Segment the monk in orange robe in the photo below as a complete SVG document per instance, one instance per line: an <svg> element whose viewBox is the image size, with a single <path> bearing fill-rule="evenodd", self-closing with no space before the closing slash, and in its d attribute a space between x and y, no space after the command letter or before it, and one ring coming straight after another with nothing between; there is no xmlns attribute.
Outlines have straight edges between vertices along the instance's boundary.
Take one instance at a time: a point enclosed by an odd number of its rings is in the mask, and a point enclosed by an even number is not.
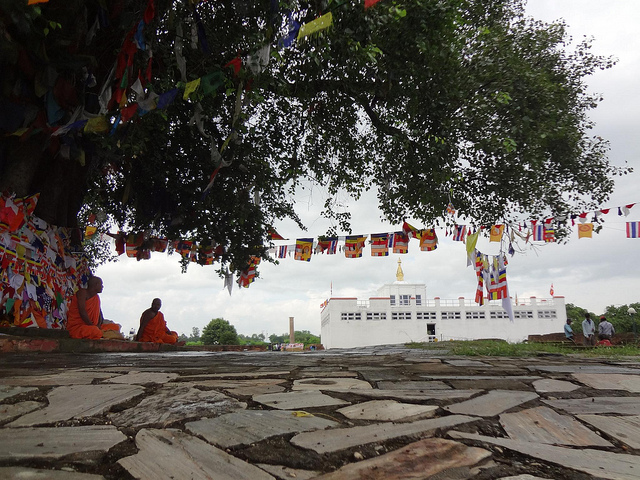
<svg viewBox="0 0 640 480"><path fill-rule="evenodd" d="M136 341L145 342L153 342L158 343L175 344L179 338L177 333L169 330L165 321L164 316L159 310L162 304L160 298L155 298L150 308L144 311L140 319L140 327L136 336Z"/></svg>
<svg viewBox="0 0 640 480"><path fill-rule="evenodd" d="M103 337L103 332L100 327L102 320L102 315L99 295L103 290L103 283L101 278L97 277L91 277L88 282L87 288L80 288L72 300L69 309L67 319L67 328L71 338L84 339L99 339Z"/></svg>

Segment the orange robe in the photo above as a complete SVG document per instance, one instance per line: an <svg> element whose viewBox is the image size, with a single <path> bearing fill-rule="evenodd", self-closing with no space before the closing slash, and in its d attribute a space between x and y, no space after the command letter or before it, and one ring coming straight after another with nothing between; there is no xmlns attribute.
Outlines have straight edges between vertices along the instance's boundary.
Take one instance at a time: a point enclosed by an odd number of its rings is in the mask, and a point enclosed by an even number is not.
<svg viewBox="0 0 640 480"><path fill-rule="evenodd" d="M178 334L174 332L167 333L168 330L164 316L161 312L158 312L146 325L139 341L144 342L149 342L174 344L178 341Z"/></svg>
<svg viewBox="0 0 640 480"><path fill-rule="evenodd" d="M68 313L67 324L67 328L71 338L84 339L98 339L102 338L103 334L102 330L97 326L100 318L100 300L97 294L86 300L85 307L88 315L93 325L87 325L80 315L77 298L77 293L72 299Z"/></svg>

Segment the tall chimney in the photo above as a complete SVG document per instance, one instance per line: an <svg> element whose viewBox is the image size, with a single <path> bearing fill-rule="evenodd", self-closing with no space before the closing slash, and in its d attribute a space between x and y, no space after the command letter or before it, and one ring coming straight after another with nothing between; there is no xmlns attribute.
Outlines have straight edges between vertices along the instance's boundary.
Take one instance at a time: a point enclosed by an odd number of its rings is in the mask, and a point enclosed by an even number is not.
<svg viewBox="0 0 640 480"><path fill-rule="evenodd" d="M294 342L295 344L295 338L294 321L294 317L289 317L289 337L290 335L289 343L293 344Z"/></svg>

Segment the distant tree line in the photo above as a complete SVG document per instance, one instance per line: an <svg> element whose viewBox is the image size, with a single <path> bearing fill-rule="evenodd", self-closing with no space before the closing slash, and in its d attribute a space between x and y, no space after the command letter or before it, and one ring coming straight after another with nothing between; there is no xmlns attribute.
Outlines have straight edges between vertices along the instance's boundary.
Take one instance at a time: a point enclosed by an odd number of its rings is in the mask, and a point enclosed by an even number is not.
<svg viewBox="0 0 640 480"><path fill-rule="evenodd" d="M190 337L182 333L179 337L179 341L184 341L189 345L199 344L210 345L259 345L268 344L267 339L264 333L248 335L238 334L234 326L222 318L217 318L212 320L205 326L201 333L198 327L193 327ZM320 337L313 334L307 330L295 331L295 343L302 343L306 346L312 344L321 344ZM289 334L285 333L281 335L273 334L269 336L269 343L289 343Z"/></svg>
<svg viewBox="0 0 640 480"><path fill-rule="evenodd" d="M634 325L635 323L636 332L640 332L639 321L638 315L640 315L640 302L619 306L607 306L604 313L598 314L589 312L592 319L597 324L601 316L605 316L614 326L616 333L621 333L634 332ZM570 303L566 305L567 319L573 320L572 328L575 333L582 333L582 322L585 318L584 315L588 310ZM629 314L629 308L633 308L637 313L633 315Z"/></svg>

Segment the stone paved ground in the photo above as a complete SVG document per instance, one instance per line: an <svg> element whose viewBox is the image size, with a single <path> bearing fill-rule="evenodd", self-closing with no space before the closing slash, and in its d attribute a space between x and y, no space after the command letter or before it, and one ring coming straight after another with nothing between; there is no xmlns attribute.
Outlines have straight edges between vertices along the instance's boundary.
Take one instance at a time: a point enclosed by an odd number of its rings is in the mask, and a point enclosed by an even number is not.
<svg viewBox="0 0 640 480"><path fill-rule="evenodd" d="M422 350L394 347L290 353L280 352L192 352L68 354L60 353L0 355L0 478L58 479L292 479L541 479L640 479L640 367L634 359L604 360L548 355L523 359L492 357L473 358L453 357L439 345L438 350Z"/></svg>

